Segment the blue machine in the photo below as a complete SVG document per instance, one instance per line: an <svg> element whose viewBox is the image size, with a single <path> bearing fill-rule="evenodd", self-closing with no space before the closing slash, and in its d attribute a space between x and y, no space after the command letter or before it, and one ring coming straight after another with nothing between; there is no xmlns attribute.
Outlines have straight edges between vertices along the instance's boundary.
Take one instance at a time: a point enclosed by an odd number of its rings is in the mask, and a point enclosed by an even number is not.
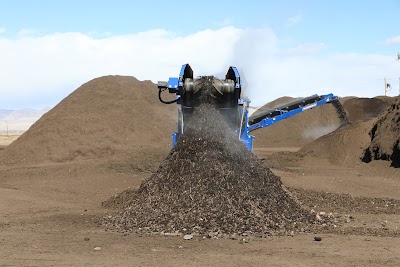
<svg viewBox="0 0 400 267"><path fill-rule="evenodd" d="M250 116L248 108L250 101L241 98L241 85L240 76L237 68L230 66L224 80L213 77L213 86L216 93L212 95L218 98L218 108L221 113L234 128L238 136L244 145L251 151L253 146L253 136L249 134L256 129L270 126L280 121L296 115L302 112L331 102L337 110L340 118L343 122L343 110L337 97L332 94L322 95L314 95L304 98L298 99L280 106L262 111ZM173 143L174 148L185 127L185 121L189 120L195 106L195 99L200 89L198 83L200 78L196 79L193 78L193 71L188 63L182 66L179 78L169 78L168 82L158 82L159 94L159 98L162 103L169 104L178 103L178 131L172 133ZM161 93L167 89L169 93L176 94L176 98L171 101L164 101L161 96Z"/></svg>

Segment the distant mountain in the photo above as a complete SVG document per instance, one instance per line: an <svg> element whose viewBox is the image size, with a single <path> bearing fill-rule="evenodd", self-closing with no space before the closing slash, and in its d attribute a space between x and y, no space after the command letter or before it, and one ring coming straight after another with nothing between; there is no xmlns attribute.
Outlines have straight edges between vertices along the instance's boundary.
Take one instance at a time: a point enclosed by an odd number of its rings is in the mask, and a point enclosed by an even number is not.
<svg viewBox="0 0 400 267"><path fill-rule="evenodd" d="M6 120L11 122L22 121L32 121L32 118L35 122L38 119L45 113L49 110L49 108L43 109L37 110L39 109L31 109L27 108L29 109L13 110L0 110L0 120Z"/></svg>
<svg viewBox="0 0 400 267"><path fill-rule="evenodd" d="M6 110L0 109L0 119L1 121L3 117L5 117L12 112L14 111L10 110Z"/></svg>
<svg viewBox="0 0 400 267"><path fill-rule="evenodd" d="M25 131L44 114L51 108L39 109L32 109L26 108L28 109L12 110L8 110L0 109L0 134L3 134L7 132L12 133L21 133Z"/></svg>

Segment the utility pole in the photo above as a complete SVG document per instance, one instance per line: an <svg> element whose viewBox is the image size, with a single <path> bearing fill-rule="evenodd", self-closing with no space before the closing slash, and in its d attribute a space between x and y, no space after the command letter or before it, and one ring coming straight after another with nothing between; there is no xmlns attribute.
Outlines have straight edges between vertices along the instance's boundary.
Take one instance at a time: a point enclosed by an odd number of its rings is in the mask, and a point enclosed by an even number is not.
<svg viewBox="0 0 400 267"><path fill-rule="evenodd" d="M399 61L400 61L400 55L399 51L396 55L396 60ZM399 78L399 97L400 95L400 76Z"/></svg>
<svg viewBox="0 0 400 267"><path fill-rule="evenodd" d="M384 94L386 97L387 93L387 80L385 76L384 78Z"/></svg>
<svg viewBox="0 0 400 267"><path fill-rule="evenodd" d="M388 79L385 77L384 78L384 95L387 96L387 92L391 90L391 85L388 83L387 82ZM391 80L390 78L389 80Z"/></svg>

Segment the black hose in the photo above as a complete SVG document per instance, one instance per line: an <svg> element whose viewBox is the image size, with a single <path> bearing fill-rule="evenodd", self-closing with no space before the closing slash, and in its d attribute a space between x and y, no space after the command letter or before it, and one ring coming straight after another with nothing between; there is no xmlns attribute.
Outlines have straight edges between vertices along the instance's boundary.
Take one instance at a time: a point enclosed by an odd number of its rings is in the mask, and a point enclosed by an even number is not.
<svg viewBox="0 0 400 267"><path fill-rule="evenodd" d="M158 94L160 102L164 103L165 104L172 104L177 102L178 100L178 98L174 100L170 101L164 101L161 96L161 92L167 90L165 89L159 88L159 92Z"/></svg>

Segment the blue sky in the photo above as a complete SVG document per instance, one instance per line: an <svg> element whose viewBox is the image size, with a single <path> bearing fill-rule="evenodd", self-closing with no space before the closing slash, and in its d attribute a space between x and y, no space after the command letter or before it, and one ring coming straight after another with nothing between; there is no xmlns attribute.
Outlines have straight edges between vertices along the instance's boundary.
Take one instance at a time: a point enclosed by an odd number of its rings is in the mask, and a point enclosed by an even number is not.
<svg viewBox="0 0 400 267"><path fill-rule="evenodd" d="M260 105L282 95L300 96L312 93L326 93L331 92L341 95L374 96L383 94L382 77L387 76L393 88L388 94L397 95L400 72L400 62L394 60L396 52L400 52L400 1L391 0L375 1L319 1L315 0L295 1L122 1L43 1L0 1L0 72L0 109L53 106L83 83L98 76L110 74L130 75L142 79L158 80L177 75L180 65L189 62L203 74L221 74L231 65L236 64L243 71L248 88L247 92L255 104Z"/></svg>
<svg viewBox="0 0 400 267"><path fill-rule="evenodd" d="M373 52L377 49L388 51L388 47L377 44L399 31L400 25L399 19L400 1L396 0L368 1L357 0L349 1L331 1L315 0L297 1L293 0L273 1L200 1L189 1L184 5L182 1L103 1L99 0L73 1L45 1L41 0L31 1L13 0L15 1L0 1L1 5L0 14L1 27L7 29L6 36L14 37L22 29L30 29L35 30L42 34L50 34L56 32L81 32L101 36L105 33L110 33L115 35L139 32L162 28L180 34L188 34L206 29L217 29L222 26L231 25L240 28L249 28L270 27L278 32L280 37L297 42L323 42L329 44L330 48L339 51L360 51Z"/></svg>

